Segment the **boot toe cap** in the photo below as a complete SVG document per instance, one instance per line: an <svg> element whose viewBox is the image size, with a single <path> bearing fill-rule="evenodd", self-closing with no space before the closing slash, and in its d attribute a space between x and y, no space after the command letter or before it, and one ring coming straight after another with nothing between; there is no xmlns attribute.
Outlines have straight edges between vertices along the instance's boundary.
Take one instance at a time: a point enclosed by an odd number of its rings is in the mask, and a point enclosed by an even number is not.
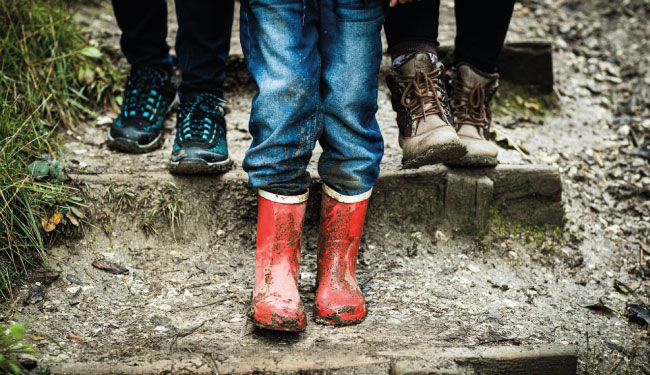
<svg viewBox="0 0 650 375"><path fill-rule="evenodd" d="M254 303L253 310L253 319L256 325L261 328L272 330L296 332L303 331L306 327L306 320L304 310L302 303L296 304L285 303L269 301L262 301Z"/></svg>

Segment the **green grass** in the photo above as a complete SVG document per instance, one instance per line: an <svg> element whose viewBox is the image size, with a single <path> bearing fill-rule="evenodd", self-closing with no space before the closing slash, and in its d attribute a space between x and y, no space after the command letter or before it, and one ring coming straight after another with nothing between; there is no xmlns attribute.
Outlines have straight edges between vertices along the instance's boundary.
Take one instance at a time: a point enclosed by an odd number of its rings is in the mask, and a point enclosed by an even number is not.
<svg viewBox="0 0 650 375"><path fill-rule="evenodd" d="M18 375L23 373L23 369L16 356L21 354L32 353L34 352L34 348L30 345L23 342L25 331L24 326L20 324L13 324L7 329L0 323L0 374L5 375Z"/></svg>
<svg viewBox="0 0 650 375"><path fill-rule="evenodd" d="M11 297L11 281L30 266L39 264L48 246L65 225L79 225L80 213L83 204L80 191L62 179L36 178L30 172L29 164L38 160L60 162L63 157L57 143L59 138L57 130L62 127L74 131L80 128L80 121L94 113L93 108L109 105L119 77L109 60L103 46L90 44L89 38L73 20L63 2L42 0L29 1L19 0L2 0L0 4L0 97L0 298ZM54 229L47 234L44 229L49 223Z"/></svg>

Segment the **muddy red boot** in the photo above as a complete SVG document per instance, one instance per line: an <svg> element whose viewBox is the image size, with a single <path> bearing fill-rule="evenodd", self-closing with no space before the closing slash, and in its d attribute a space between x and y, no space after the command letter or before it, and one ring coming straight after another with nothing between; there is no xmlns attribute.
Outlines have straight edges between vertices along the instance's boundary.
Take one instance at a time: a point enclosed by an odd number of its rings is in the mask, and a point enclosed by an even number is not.
<svg viewBox="0 0 650 375"><path fill-rule="evenodd" d="M272 330L296 332L305 330L306 325L304 308L298 292L298 281L304 217L306 206L307 194L296 196L282 196L260 190L258 212L257 243L255 269L255 280L252 305L254 323L261 328Z"/></svg>
<svg viewBox="0 0 650 375"><path fill-rule="evenodd" d="M358 253L370 192L355 196L343 196L323 184L323 192L317 260L317 290L314 311L314 318L316 322L329 325L347 325L359 323L364 320L366 313L365 299L359 287L355 274Z"/></svg>

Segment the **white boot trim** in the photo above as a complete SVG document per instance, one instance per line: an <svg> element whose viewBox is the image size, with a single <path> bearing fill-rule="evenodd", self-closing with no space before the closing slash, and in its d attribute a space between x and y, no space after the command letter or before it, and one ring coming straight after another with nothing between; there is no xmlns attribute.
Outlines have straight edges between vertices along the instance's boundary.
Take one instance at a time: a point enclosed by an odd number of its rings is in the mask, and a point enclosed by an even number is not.
<svg viewBox="0 0 650 375"><path fill-rule="evenodd" d="M372 188L366 192L358 195L351 196L347 196L339 193L334 190L325 184L323 182L323 193L324 193L335 200L342 203L357 203L366 200L370 198L372 192Z"/></svg>
<svg viewBox="0 0 650 375"><path fill-rule="evenodd" d="M301 195L293 196L287 196L276 194L260 189L259 188L258 192L260 196L266 199L277 203L290 204L297 204L305 202L308 198L309 192L307 192Z"/></svg>

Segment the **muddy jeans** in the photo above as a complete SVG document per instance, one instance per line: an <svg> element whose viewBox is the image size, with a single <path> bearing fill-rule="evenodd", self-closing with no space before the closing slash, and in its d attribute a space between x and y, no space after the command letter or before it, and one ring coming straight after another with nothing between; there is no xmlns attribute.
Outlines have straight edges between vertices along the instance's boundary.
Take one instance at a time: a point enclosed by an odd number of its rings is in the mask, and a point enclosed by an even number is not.
<svg viewBox="0 0 650 375"><path fill-rule="evenodd" d="M242 165L248 173L250 186L283 195L296 195L306 191L311 181L307 168L317 139L324 150L317 165L319 173L326 184L342 195L356 195L368 191L378 179L380 161L383 155L383 141L375 115L377 110L378 76L382 53L380 33L384 18L382 1L375 0L241 0L240 30L243 51L250 71L260 88L253 100L249 126L253 140Z"/></svg>
<svg viewBox="0 0 650 375"><path fill-rule="evenodd" d="M176 51L182 73L182 81L179 92L182 97L190 97L206 91L212 91L223 98L223 83L226 71L226 61L229 51L234 8L234 0L175 0L179 28L176 37ZM131 65L157 65L170 64L169 47L166 42L167 32L167 0L112 0L115 16L122 33L120 42L123 53Z"/></svg>

